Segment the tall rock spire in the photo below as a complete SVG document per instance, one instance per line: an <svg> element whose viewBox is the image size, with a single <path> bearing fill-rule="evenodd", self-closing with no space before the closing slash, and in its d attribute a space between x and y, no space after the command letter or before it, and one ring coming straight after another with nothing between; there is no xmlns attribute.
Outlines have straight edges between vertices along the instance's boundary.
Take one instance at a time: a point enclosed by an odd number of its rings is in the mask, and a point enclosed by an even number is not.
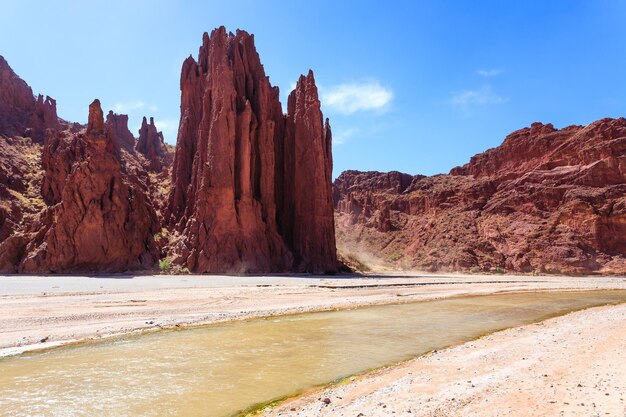
<svg viewBox="0 0 626 417"><path fill-rule="evenodd" d="M122 114L117 114L110 110L107 115L105 124L113 139L117 146L124 148L130 152L132 152L135 146L135 139L128 127L128 115Z"/></svg>
<svg viewBox="0 0 626 417"><path fill-rule="evenodd" d="M306 87L317 102L316 111L300 106L307 114L293 118L282 114L278 89L270 84L255 48L253 35L238 30L234 35L221 26L209 35L205 33L197 62L190 56L183 64L181 79L181 117L168 204L169 222L181 232L182 238L174 249L175 261L199 272L263 272L293 270L316 272L335 272L337 267L334 245L330 170L332 165L313 77ZM327 206L320 201L330 201L331 215L324 214L306 217L313 210L305 210L291 200L298 198L311 201L314 208ZM300 170L291 169L298 156L314 159L303 163L314 172L305 174ZM326 222L321 229L333 235L320 240L318 234L310 231ZM319 121L319 133L315 126L306 131L300 124ZM291 136L285 136L285 122L294 126ZM286 147L289 140L298 146L293 152ZM291 216L289 221L283 223L282 215ZM310 192L323 192L320 197ZM297 180L290 175L302 175ZM294 182L300 188L294 192ZM332 250L325 247L332 242Z"/></svg>
<svg viewBox="0 0 626 417"><path fill-rule="evenodd" d="M36 235L24 250L15 268L20 272L96 271L101 272L151 268L157 260L158 252L153 236L158 231L156 215L139 181L124 174L123 163L111 124L105 124L100 103L96 98L89 107L88 125L84 133L58 135L48 139L43 149L42 164L45 171L42 193L50 205Z"/></svg>
<svg viewBox="0 0 626 417"><path fill-rule="evenodd" d="M328 119L324 122L313 72L310 70L307 76L301 76L294 90L289 94L284 144L285 152L283 209L281 214L283 235L295 256L298 270L323 270L328 267L328 259L336 259L336 254L332 192L332 135Z"/></svg>

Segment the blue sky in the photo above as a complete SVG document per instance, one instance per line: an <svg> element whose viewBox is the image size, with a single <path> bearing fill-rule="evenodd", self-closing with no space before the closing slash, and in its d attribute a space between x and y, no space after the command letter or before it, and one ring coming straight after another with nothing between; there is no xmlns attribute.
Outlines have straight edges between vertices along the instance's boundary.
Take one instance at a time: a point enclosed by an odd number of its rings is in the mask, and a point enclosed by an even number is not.
<svg viewBox="0 0 626 417"><path fill-rule="evenodd" d="M280 87L284 99L301 73L314 69L325 115L330 117L334 135L335 176L345 169L374 170L398 170L414 174L438 174L468 161L472 155L500 144L507 134L538 120L560 127L589 123L599 118L626 116L626 2L609 0L569 1L327 1L82 1L0 1L0 51L15 71L33 87L34 92L48 94L57 100L59 116L72 121L86 122L88 103L99 97L105 109L130 114L130 128L136 133L143 115L152 116L169 143L175 143L180 101L179 78L182 61L190 54L197 55L203 32L224 24L230 31L240 28L255 34L257 48L272 84Z"/></svg>

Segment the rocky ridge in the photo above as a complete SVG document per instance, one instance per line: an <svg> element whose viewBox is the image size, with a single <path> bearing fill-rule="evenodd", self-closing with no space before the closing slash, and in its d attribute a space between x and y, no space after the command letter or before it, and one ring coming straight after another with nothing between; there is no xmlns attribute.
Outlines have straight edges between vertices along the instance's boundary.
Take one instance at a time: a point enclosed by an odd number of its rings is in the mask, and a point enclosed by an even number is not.
<svg viewBox="0 0 626 417"><path fill-rule="evenodd" d="M334 183L338 248L347 254L379 267L436 271L475 271L571 274L626 274L626 118L599 120L587 126L571 126L557 130L551 125L538 123L510 134L500 146L472 157L468 164L453 169L448 175L416 176L394 172L389 173L346 171Z"/></svg>

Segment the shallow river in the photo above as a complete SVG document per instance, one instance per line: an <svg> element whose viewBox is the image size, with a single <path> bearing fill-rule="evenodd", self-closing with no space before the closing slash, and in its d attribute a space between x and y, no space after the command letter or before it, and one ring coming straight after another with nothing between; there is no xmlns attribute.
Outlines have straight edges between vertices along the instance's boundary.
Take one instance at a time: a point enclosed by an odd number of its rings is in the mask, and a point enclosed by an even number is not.
<svg viewBox="0 0 626 417"><path fill-rule="evenodd" d="M530 293L478 296L396 305L364 307L352 310L304 314L232 323L178 331L168 331L72 346L0 359L0 416L231 416L252 406L381 366L391 364L437 349L472 339L489 332L533 322L571 311L593 306L626 301L626 290L613 291Z"/></svg>

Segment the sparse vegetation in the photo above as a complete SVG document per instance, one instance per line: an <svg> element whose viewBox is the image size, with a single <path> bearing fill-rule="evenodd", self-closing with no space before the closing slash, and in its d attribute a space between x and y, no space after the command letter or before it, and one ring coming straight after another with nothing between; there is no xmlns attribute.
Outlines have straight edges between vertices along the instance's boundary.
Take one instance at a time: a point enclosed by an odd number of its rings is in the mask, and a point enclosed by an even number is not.
<svg viewBox="0 0 626 417"><path fill-rule="evenodd" d="M159 263L159 269L163 272L169 272L171 268L171 260L167 258L163 258Z"/></svg>

